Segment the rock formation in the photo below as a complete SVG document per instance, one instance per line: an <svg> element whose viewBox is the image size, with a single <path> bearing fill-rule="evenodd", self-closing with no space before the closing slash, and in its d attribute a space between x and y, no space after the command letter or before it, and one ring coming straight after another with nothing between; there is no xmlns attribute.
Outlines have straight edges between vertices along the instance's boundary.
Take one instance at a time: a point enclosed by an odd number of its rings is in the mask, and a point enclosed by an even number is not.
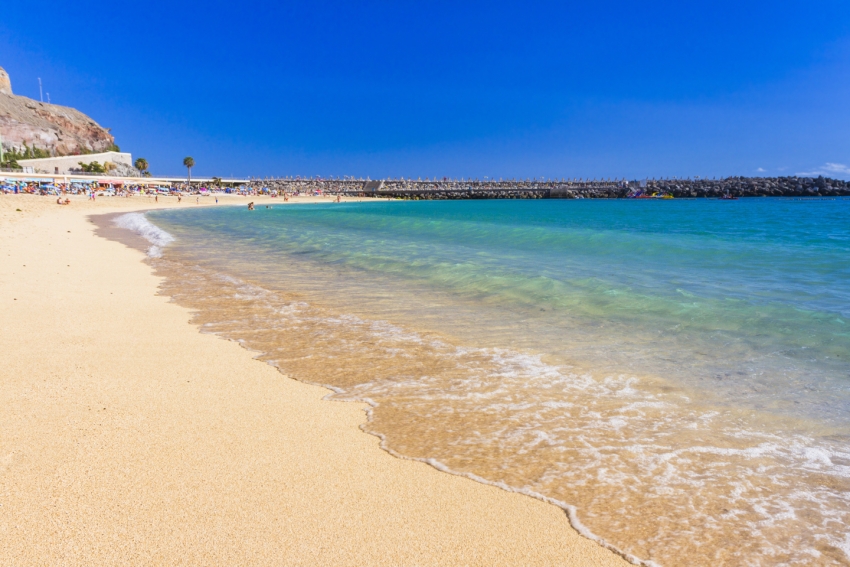
<svg viewBox="0 0 850 567"><path fill-rule="evenodd" d="M0 134L5 149L22 148L24 144L47 150L57 155L69 155L87 152L98 152L106 150L114 144L114 137L105 129L96 123L93 119L73 108L39 102L29 98L13 94L9 75L0 66Z"/></svg>
<svg viewBox="0 0 850 567"><path fill-rule="evenodd" d="M0 94L5 94L9 95L13 94L12 91L10 78L7 72L0 66Z"/></svg>

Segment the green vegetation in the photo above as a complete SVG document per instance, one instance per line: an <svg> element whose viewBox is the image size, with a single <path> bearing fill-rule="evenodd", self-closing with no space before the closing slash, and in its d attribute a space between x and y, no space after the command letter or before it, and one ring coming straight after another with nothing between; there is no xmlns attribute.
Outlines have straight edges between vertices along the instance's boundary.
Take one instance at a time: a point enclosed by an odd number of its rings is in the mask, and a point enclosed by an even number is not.
<svg viewBox="0 0 850 567"><path fill-rule="evenodd" d="M86 164L82 162L78 162L82 171L88 173L105 173L106 171L105 167L98 162L94 160L92 163Z"/></svg>
<svg viewBox="0 0 850 567"><path fill-rule="evenodd" d="M0 163L0 167L7 168L17 169L21 167L17 162L19 160L51 157L51 153L47 150L38 148L35 145L30 148L27 144L23 144L23 149L17 148L13 148L10 150L4 150L2 163Z"/></svg>
<svg viewBox="0 0 850 567"><path fill-rule="evenodd" d="M187 166L188 174L188 180L190 184L191 182L191 168L194 167L195 163L194 159L191 157L187 157L183 159L183 164L186 168Z"/></svg>
<svg viewBox="0 0 850 567"><path fill-rule="evenodd" d="M147 172L149 165L146 159L139 157L134 161L134 165L137 170L144 176Z"/></svg>
<svg viewBox="0 0 850 567"><path fill-rule="evenodd" d="M29 159L46 158L51 157L51 153L48 150L37 148L34 144L31 148L24 144L24 155L20 159Z"/></svg>
<svg viewBox="0 0 850 567"><path fill-rule="evenodd" d="M13 148L8 150L4 149L3 154L3 158L0 162L0 168L19 169L22 167L17 163L19 160L43 158L53 157L52 153L48 150L39 148L34 145L31 147L24 143L22 148ZM86 155L94 153L91 149L81 147L69 155ZM120 148L117 145L113 144L104 151L110 151L119 152ZM91 172L100 172L100 170L96 169ZM99 163L98 168L104 168ZM90 170L83 169L85 172ZM148 169L146 164L145 169Z"/></svg>
<svg viewBox="0 0 850 567"><path fill-rule="evenodd" d="M0 162L0 168L11 169L20 169L17 159L12 152L8 152L4 150L3 154L3 158Z"/></svg>

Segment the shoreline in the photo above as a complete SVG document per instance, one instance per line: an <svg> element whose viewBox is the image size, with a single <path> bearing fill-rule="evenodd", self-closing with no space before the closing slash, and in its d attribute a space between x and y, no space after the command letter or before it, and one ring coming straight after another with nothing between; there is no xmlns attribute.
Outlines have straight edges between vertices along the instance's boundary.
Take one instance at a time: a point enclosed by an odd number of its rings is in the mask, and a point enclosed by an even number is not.
<svg viewBox="0 0 850 567"><path fill-rule="evenodd" d="M534 499L436 470L421 462L391 457L374 437L361 432L366 404L338 404L323 400L329 390L290 379L233 342L205 333L189 322L192 313L157 293L159 281L139 251L96 235L88 216L151 209L148 199L99 198L95 203L76 198L69 207L59 207L50 197L0 196L0 286L7 316L0 324L0 340L10 360L2 370L4 413L0 418L0 496L4 514L0 526L0 559L16 564L212 563L309 564L516 564L627 565L622 558L576 533L563 510ZM247 202L246 197L225 198L219 206ZM285 204L277 199L254 198L264 204Z"/></svg>

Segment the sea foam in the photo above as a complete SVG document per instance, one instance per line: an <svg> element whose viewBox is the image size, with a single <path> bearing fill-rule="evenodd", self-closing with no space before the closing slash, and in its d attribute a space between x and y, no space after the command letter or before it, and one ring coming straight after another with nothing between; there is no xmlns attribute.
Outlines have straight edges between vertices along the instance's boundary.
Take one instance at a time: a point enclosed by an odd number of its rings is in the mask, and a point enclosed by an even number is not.
<svg viewBox="0 0 850 567"><path fill-rule="evenodd" d="M331 399L367 402L364 430L379 437L389 453L561 506L579 532L638 564L711 566L850 565L850 461L846 383L848 250L823 237L823 218L847 220L840 208L755 200L734 219L719 204L682 202L645 210L642 203L402 203L337 209L312 205L249 216L237 208L155 212L180 231L166 258L156 263L165 293L192 310L203 330L236 341L291 377L331 388Z"/></svg>
<svg viewBox="0 0 850 567"><path fill-rule="evenodd" d="M132 231L152 244L147 251L148 256L158 258L162 256L162 248L175 240L172 235L149 222L143 214L139 213L129 213L116 217L113 222L117 226Z"/></svg>

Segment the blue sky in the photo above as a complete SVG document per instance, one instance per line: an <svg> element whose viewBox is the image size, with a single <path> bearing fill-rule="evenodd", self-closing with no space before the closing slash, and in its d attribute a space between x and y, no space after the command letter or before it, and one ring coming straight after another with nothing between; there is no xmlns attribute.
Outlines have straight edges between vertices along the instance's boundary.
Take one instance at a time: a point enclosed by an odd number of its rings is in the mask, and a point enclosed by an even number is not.
<svg viewBox="0 0 850 567"><path fill-rule="evenodd" d="M850 1L578 2L218 2L149 1L144 3L58 2L5 2L0 19L0 65L10 72L15 93L38 98L38 77L54 103L77 107L111 129L122 149L148 159L155 174L179 174L183 156L194 156L197 175L445 176L464 177L626 177L821 174L850 179Z"/></svg>

